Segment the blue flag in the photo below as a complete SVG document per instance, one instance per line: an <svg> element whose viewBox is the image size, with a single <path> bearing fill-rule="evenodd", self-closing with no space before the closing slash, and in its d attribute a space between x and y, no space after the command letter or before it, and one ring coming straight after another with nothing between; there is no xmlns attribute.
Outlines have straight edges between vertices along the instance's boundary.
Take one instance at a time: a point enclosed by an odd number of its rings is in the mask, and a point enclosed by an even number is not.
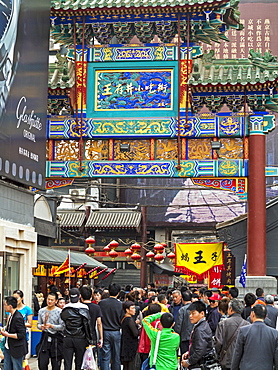
<svg viewBox="0 0 278 370"><path fill-rule="evenodd" d="M244 289L246 286L246 278L247 262L247 256L245 253L245 256L241 271L241 272L239 281Z"/></svg>

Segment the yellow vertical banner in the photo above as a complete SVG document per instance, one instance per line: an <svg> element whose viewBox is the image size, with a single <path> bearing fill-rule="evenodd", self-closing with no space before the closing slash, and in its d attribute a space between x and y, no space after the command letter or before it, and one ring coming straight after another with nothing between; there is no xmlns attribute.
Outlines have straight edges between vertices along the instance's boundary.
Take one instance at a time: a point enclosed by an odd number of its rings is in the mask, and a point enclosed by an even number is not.
<svg viewBox="0 0 278 370"><path fill-rule="evenodd" d="M175 272L181 272L185 274L194 274L200 277L206 277L209 270L215 266L223 266L223 242L217 243L176 243L175 246L176 261L175 262Z"/></svg>

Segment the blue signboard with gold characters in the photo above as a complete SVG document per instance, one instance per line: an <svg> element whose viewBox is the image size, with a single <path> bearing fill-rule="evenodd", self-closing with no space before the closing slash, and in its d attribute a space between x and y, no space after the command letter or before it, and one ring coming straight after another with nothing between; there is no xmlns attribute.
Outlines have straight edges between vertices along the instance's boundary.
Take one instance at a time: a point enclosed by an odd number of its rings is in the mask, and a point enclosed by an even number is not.
<svg viewBox="0 0 278 370"><path fill-rule="evenodd" d="M177 100L174 94L177 89L177 62L174 61L170 62L163 62L163 66L157 65L162 62L156 62L155 65L151 62L141 62L133 63L123 62L119 63L115 62L111 63L88 63L88 91L94 91L94 95L88 94L86 117L90 118L93 117L113 116L114 118L127 117L153 117L172 116L177 114Z"/></svg>

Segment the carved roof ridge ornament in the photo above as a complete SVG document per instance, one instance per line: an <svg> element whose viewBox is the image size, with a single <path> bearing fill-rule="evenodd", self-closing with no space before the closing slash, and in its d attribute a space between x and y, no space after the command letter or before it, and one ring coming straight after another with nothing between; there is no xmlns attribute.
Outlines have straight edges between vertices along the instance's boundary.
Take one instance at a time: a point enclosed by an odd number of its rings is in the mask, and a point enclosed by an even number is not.
<svg viewBox="0 0 278 370"><path fill-rule="evenodd" d="M278 63L277 56L272 55L271 51L265 52L264 55L259 51L254 51L256 50L252 49L249 52L250 56L249 57L249 61L250 59L251 63L258 67L262 70L277 70L278 72Z"/></svg>

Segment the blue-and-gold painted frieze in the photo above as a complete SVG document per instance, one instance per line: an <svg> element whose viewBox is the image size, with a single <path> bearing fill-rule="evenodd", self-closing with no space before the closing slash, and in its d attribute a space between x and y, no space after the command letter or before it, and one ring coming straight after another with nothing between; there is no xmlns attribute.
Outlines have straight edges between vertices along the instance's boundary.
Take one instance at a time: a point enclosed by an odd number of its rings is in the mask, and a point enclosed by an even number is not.
<svg viewBox="0 0 278 370"><path fill-rule="evenodd" d="M81 166L79 161L48 161L47 166L46 177L50 178L55 177L61 178L82 177L147 177L234 177L246 177L248 174L248 160L205 160L201 161L195 160L186 160L181 162L179 171L177 168L177 161L156 161L138 162L134 161L130 162L105 161L101 162L91 161L82 161Z"/></svg>
<svg viewBox="0 0 278 370"><path fill-rule="evenodd" d="M116 46L105 47L101 46L100 48L96 46L92 48L86 49L85 58L88 62L131 61L173 61L178 60L178 50L177 46L173 45L164 45L134 46L128 46L114 45ZM195 46L189 47L189 58L192 59L202 55L202 50L201 46ZM187 47L180 47L180 59L187 59ZM84 56L81 49L77 51L77 57L80 62Z"/></svg>
<svg viewBox="0 0 278 370"><path fill-rule="evenodd" d="M135 63L125 62L88 63L87 96L86 113L86 118L99 117L112 118L140 117L148 119L152 117L168 117L177 116L178 103L175 92L178 85L178 64L176 61L144 62L140 61Z"/></svg>
<svg viewBox="0 0 278 370"><path fill-rule="evenodd" d="M127 70L119 70L96 70L95 75L95 86L96 90L95 97L95 111L108 111L137 110L173 110L173 69L168 69L150 70L152 69L140 70L135 69Z"/></svg>
<svg viewBox="0 0 278 370"><path fill-rule="evenodd" d="M85 118L82 122L82 136L85 138L127 138L131 137L146 138L159 137L163 138L170 137L174 138L177 137L178 129L177 119L173 117L165 118L149 119L143 118L121 119L101 119ZM245 120L243 116L219 116L203 115L201 116L189 116L187 121L184 116L181 116L180 127L180 133L181 137L191 138L214 137L242 137L248 135L247 127L244 123ZM75 118L61 117L52 117L49 122L47 136L51 139L72 139L80 137L81 125L81 121L77 124Z"/></svg>

